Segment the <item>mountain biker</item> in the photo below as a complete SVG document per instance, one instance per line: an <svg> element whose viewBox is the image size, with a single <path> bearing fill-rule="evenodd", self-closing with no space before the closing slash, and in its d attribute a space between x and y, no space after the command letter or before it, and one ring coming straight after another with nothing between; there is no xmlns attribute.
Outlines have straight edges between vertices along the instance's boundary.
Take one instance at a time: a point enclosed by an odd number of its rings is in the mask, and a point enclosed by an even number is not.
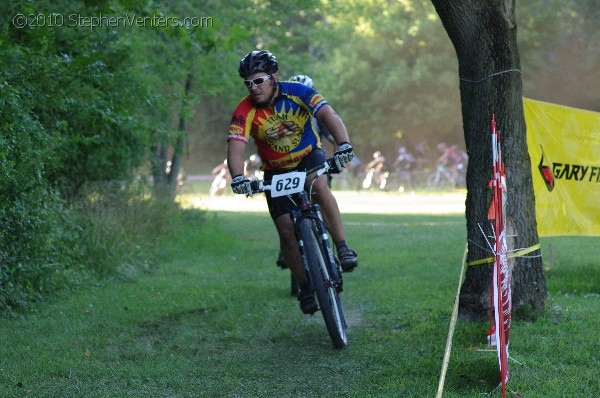
<svg viewBox="0 0 600 398"><path fill-rule="evenodd" d="M311 117L315 117L329 128L338 146L333 156L337 168L341 169L354 155L344 123L322 96L313 89L296 82L279 82L278 63L274 55L266 50L248 52L239 62L238 71L250 93L243 98L233 113L228 134L228 164L232 179L231 186L234 193L252 195L250 180L243 176L243 155L250 138L254 140L261 160L265 180L269 181L274 175L296 170L306 170L324 163L327 155L321 148L321 142L311 123ZM272 198L267 190L266 195L269 212L278 232L281 251L294 277L300 285L299 301L301 310L306 314L313 314L318 308L315 298L310 291L294 232L294 225L289 214L293 204L286 196ZM314 199L321 207L322 213L336 247L342 269L346 272L352 271L358 264L358 256L346 243L343 225L337 202L327 184L327 177L321 174L313 184Z"/></svg>
<svg viewBox="0 0 600 398"><path fill-rule="evenodd" d="M244 175L252 180L258 180L262 179L262 172L260 169L261 164L259 156L256 154L252 154L249 159L244 162Z"/></svg>
<svg viewBox="0 0 600 398"><path fill-rule="evenodd" d="M335 140L329 131L326 125L321 122L316 118L312 118L311 120L313 127L319 135L320 140L323 145L325 140L332 144L334 149L337 147ZM311 88L315 89L313 80L309 76L305 75L295 75L290 78L290 81L295 81L305 85ZM331 184L332 178L331 173L327 173L328 185L331 189ZM327 153L324 147L321 148Z"/></svg>
<svg viewBox="0 0 600 398"><path fill-rule="evenodd" d="M211 197L225 193L225 189L230 182L231 178L227 165L227 158L223 162L216 166L212 169L211 174L215 176L211 185L209 192L209 194Z"/></svg>
<svg viewBox="0 0 600 398"><path fill-rule="evenodd" d="M367 173L367 177L363 183L363 188L367 189L371 186L373 182L382 189L386 188L385 187L387 178L389 174L389 168L387 160L383 154L379 151L373 152L373 160L368 163L365 167L365 172Z"/></svg>
<svg viewBox="0 0 600 398"><path fill-rule="evenodd" d="M322 143L326 140L332 144L335 148L337 146L335 141L328 129L327 126L320 122L315 118L312 119L313 126L317 131L319 135L320 139ZM314 89L314 82L309 76L305 75L295 75L290 78L290 81L295 81ZM329 183L331 180L329 178Z"/></svg>
<svg viewBox="0 0 600 398"><path fill-rule="evenodd" d="M458 180L459 173L463 172L468 161L468 156L466 152L461 149L456 145L449 146L442 142L437 145L437 149L442 153L436 160L437 164L441 165L445 167L449 168L454 184L456 184Z"/></svg>
<svg viewBox="0 0 600 398"><path fill-rule="evenodd" d="M179 170L179 171L176 178L176 192L179 192L181 188L186 177L185 172L181 166L180 165ZM171 178L172 166L173 164L171 160L167 161L166 166L165 172L168 178L170 179Z"/></svg>
<svg viewBox="0 0 600 398"><path fill-rule="evenodd" d="M408 151L406 147L402 146L398 150L398 155L393 165L394 170L396 174L406 180L410 189L414 192L413 176L413 172L415 164L415 159L413 155Z"/></svg>
<svg viewBox="0 0 600 398"><path fill-rule="evenodd" d="M449 146L442 142L437 145L438 150L442 153L441 154L436 161L446 166L450 166L467 163L468 158L467 154L456 145Z"/></svg>
<svg viewBox="0 0 600 398"><path fill-rule="evenodd" d="M323 145L325 139L332 144L335 150L336 145L337 146L335 141L331 134L325 125L321 123L317 119L313 117L311 121L314 130L319 134L319 139ZM314 88L314 83L312 79L307 75L303 75L301 74L292 76L289 80L300 83L310 88ZM281 267L283 269L288 268L282 253L280 252L276 261L277 266ZM331 185L332 178L331 173L327 173L327 182L330 189Z"/></svg>
<svg viewBox="0 0 600 398"><path fill-rule="evenodd" d="M374 169L378 172L382 172L388 170L389 168L387 164L387 161L385 157L380 151L377 151L373 153L373 160L369 162L365 168L367 169L365 170Z"/></svg>

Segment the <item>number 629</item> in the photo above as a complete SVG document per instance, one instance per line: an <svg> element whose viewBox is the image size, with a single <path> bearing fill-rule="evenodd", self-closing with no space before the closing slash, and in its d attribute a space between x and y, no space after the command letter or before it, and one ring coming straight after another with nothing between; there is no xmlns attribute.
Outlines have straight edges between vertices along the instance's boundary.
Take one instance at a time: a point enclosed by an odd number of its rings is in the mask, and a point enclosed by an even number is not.
<svg viewBox="0 0 600 398"><path fill-rule="evenodd" d="M292 177L294 178L290 178L283 180L278 180L276 184L276 188L278 191L294 189L298 188L300 184L300 178L296 177Z"/></svg>

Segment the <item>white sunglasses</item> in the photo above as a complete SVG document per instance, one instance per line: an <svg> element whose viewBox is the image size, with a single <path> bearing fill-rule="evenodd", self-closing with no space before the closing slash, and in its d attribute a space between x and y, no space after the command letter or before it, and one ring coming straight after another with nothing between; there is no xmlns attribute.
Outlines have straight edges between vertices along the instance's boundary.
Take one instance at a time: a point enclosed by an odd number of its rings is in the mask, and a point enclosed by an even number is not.
<svg viewBox="0 0 600 398"><path fill-rule="evenodd" d="M271 75L267 75L265 76L257 77L253 79L249 80L245 80L243 81L247 88L251 88L252 86L253 85L258 87L259 86L263 84L273 76Z"/></svg>

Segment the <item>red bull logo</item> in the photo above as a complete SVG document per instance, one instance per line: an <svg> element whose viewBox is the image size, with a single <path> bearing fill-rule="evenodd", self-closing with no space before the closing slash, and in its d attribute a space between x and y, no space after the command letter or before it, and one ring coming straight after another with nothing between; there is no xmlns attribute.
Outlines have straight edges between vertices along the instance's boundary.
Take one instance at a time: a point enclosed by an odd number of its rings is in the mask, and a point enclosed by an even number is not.
<svg viewBox="0 0 600 398"><path fill-rule="evenodd" d="M554 177L551 169L548 165L544 164L544 154L543 147L539 146L542 148L542 155L538 168L540 172L548 190L550 193L554 188Z"/></svg>

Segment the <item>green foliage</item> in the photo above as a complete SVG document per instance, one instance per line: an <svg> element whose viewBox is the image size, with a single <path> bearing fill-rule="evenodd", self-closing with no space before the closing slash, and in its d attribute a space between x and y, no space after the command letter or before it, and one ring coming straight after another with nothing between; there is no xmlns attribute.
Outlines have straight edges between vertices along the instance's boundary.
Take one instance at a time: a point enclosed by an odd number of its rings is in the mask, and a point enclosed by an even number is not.
<svg viewBox="0 0 600 398"><path fill-rule="evenodd" d="M140 199L141 194L126 187L117 194L107 188L111 181L128 182L148 157L148 150L156 133L169 135L169 92L161 89L171 86L178 77L164 81L144 72L148 64L139 63L148 43L162 34L159 30L134 30L129 27L86 27L83 22L74 23L75 18L111 16L124 10L118 1L100 3L64 0L59 2L11 3L0 11L1 26L0 31L0 124L2 128L0 156L0 211L2 227L0 238L0 308L23 307L84 282L90 274L105 275L148 263L157 234L133 233L132 227L147 232L154 227L166 230L164 221L171 215L167 205L157 200ZM110 197L111 205L101 200L90 203L88 197L92 185L96 196ZM185 44L182 28L167 31ZM26 26L17 26L15 16L20 16L30 23ZM143 9L151 4L135 2L135 6Z"/></svg>
<svg viewBox="0 0 600 398"><path fill-rule="evenodd" d="M328 20L340 34L331 36L324 46L336 49L328 54L328 61L322 64L317 81L321 81L330 101L342 115L357 146L364 151L363 156L376 150L383 150L387 156L393 157L401 144L410 148L424 140L431 139L430 145L440 142L455 143L460 126L453 115L460 111L457 99L457 67L455 56L431 2L422 0L407 2L356 1L332 2L325 10Z"/></svg>
<svg viewBox="0 0 600 398"><path fill-rule="evenodd" d="M74 276L72 271L79 269L76 261L79 257L76 229L69 228L69 214L64 210L60 199L49 186L44 177L44 164L49 155L48 140L41 125L26 112L26 108L17 91L4 80L0 94L0 119L2 134L0 138L0 308L26 305L31 300L50 294L56 290L60 290L73 281L64 282Z"/></svg>
<svg viewBox="0 0 600 398"><path fill-rule="evenodd" d="M597 2L592 0L571 0L565 1L549 0L544 2L544 7L537 7L530 2L519 1L517 7L517 20L519 24L518 41L522 63L524 88L528 97L569 106L596 111L600 111L600 105L596 93L599 87L599 82L596 65L600 48L600 32L597 28L599 9Z"/></svg>
<svg viewBox="0 0 600 398"><path fill-rule="evenodd" d="M200 133L190 137L195 152L202 151L203 157L191 158L190 162L212 159L204 164L204 169L219 162L224 152L223 138L227 128L228 115L245 92L237 80L235 68L240 55L254 48L265 48L274 52L281 61L281 78L300 73L312 75L317 88L330 102L346 122L359 157L368 158L376 148L391 157L400 145L410 148L425 139L432 148L439 142L462 145L463 139L456 54L430 1L426 0L393 2L368 0L297 2L292 7L276 2L255 1L244 5L237 1L229 1L230 7L226 10L213 4L210 11L220 23L216 42L218 86L228 89L216 98L205 98L197 108L192 131ZM573 44L585 48L578 52L578 65L571 65L574 80L590 81L589 87L594 87L594 64L598 50L595 30L584 28L593 24L596 6L594 1L567 1L550 0L541 7L536 3L517 1L518 36L526 95L535 95L541 76L551 73L561 54L556 53L556 46L574 39ZM586 96L586 90L580 90L579 96Z"/></svg>
<svg viewBox="0 0 600 398"><path fill-rule="evenodd" d="M79 187L85 182L127 177L133 169L141 164L147 143L144 138L145 130L137 115L145 94L139 82L129 76L129 65L132 61L118 31L70 26L33 26L18 28L12 24L4 30L2 40L6 50L2 56L3 77L18 92L26 109L44 129L52 155L45 160L43 165L46 178L50 184L70 196L76 194ZM91 16L95 9L85 7L83 3L66 1L55 4L38 4L35 9L25 5L3 10L4 18L10 20L10 15L60 15L68 21L70 15Z"/></svg>

